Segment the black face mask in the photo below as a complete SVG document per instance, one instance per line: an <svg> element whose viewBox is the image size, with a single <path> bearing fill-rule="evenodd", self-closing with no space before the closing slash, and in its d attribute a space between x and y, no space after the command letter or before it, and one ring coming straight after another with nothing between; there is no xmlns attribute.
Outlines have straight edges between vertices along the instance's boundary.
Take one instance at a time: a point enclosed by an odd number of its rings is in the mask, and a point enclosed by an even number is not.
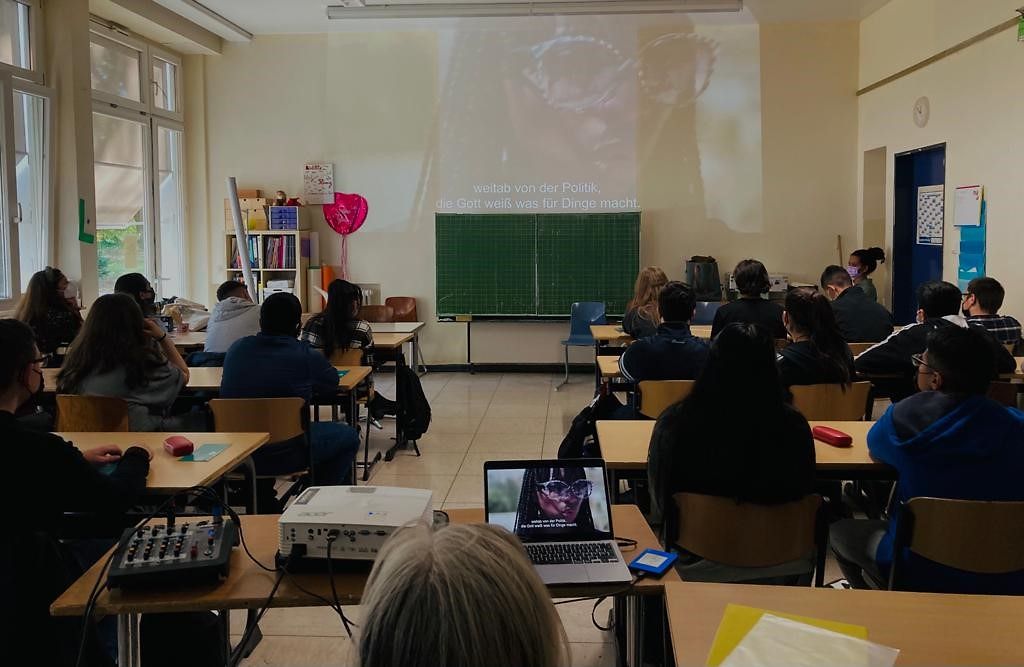
<svg viewBox="0 0 1024 667"><path fill-rule="evenodd" d="M28 397L21 406L23 408L33 408L38 406L40 398L44 392L45 388L45 376L41 371L33 367L31 371L39 375L40 379L38 389L34 392L26 385L23 386L29 393Z"/></svg>

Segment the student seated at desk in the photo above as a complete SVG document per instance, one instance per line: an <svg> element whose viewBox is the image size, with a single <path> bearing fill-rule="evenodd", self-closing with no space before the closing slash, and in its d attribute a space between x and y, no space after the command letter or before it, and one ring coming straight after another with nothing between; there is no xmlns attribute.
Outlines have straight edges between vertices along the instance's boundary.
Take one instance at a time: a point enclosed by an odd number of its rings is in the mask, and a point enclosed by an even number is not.
<svg viewBox="0 0 1024 667"><path fill-rule="evenodd" d="M878 298L876 289L873 282L869 276L876 270L879 263L884 263L886 258L883 249L876 247L865 249L860 249L853 252L849 259L847 270L855 285L861 288L865 295L872 301L877 302Z"/></svg>
<svg viewBox="0 0 1024 667"><path fill-rule="evenodd" d="M636 280L634 297L630 302L622 323L623 332L636 339L644 338L656 334L660 321L660 315L658 309L658 297L661 290L667 283L668 279L664 271L658 267L646 267L640 271Z"/></svg>
<svg viewBox="0 0 1024 667"><path fill-rule="evenodd" d="M787 293L783 318L791 343L778 353L778 368L782 386L822 384L849 384L855 373L852 353L840 334L832 310L826 297L813 288L794 288Z"/></svg>
<svg viewBox="0 0 1024 667"><path fill-rule="evenodd" d="M918 393L890 407L868 433L868 447L872 458L892 466L898 472L897 499L901 503L915 497L992 501L1024 501L1024 412L1003 406L986 397L990 382L997 376L988 336L978 329L949 326L934 329L927 338L927 351L915 358ZM831 543L842 570L854 588L869 588L868 579L884 588L893 558L893 541L899 519L898 513L892 521L844 520L831 527ZM902 587L920 591L1024 595L1024 572L1002 575L979 575L948 568L909 553L901 556Z"/></svg>
<svg viewBox="0 0 1024 667"><path fill-rule="evenodd" d="M847 270L837 265L830 265L823 271L820 281L821 287L831 304L839 328L846 343L875 343L886 339L893 331L893 318L891 313L883 306L867 296L861 287L854 284Z"/></svg>
<svg viewBox="0 0 1024 667"><path fill-rule="evenodd" d="M876 387L897 401L914 393L916 372L912 357L925 351L928 335L936 330L952 327L968 327L966 320L961 315L961 293L955 285L941 281L932 281L921 284L918 289L918 301L917 322L907 326L856 357L855 366L858 373L873 376L896 376L891 379L872 379ZM986 331L985 336L997 361L998 373L1011 373L1015 371L1016 364L1011 354Z"/></svg>
<svg viewBox="0 0 1024 667"><path fill-rule="evenodd" d="M362 365L374 366L373 333L369 322L356 318L362 303L362 289L346 280L336 279L329 285L327 306L324 311L311 317L302 329L299 339L306 342L312 347L321 351L330 360L337 351L354 350L362 350ZM375 392L368 406L372 419L378 419L388 414L395 415L396 403Z"/></svg>
<svg viewBox="0 0 1024 667"><path fill-rule="evenodd" d="M771 286L769 275L765 267L760 261L749 259L737 263L733 275L740 298L721 307L716 311L710 337L715 338L728 324L735 322L760 325L776 339L786 338L786 332L782 319L782 307L763 298L768 293Z"/></svg>
<svg viewBox="0 0 1024 667"><path fill-rule="evenodd" d="M655 335L636 341L625 349L619 360L620 371L625 379L631 382L650 380L694 380L705 366L709 346L690 332L689 322L695 311L695 294L689 286L677 281L671 281L664 286L659 295L659 309L661 322Z"/></svg>
<svg viewBox="0 0 1024 667"><path fill-rule="evenodd" d="M400 529L388 539L374 563L362 597L363 618L358 639L358 663L360 667L486 667L492 665L543 667L569 667L571 660L567 636L549 594L516 538L505 529L483 524L450 525L436 530L422 524Z"/></svg>
<svg viewBox="0 0 1024 667"><path fill-rule="evenodd" d="M115 518L134 505L148 475L150 455L146 449L133 446L122 453L116 446L100 447L83 452L56 435L25 429L14 416L18 409L33 401L43 389L42 355L34 342L32 329L17 320L0 319L0 435L12 464L16 466L15 451L24 457L24 471L11 470L7 480L8 497L28 501L32 507L8 512L0 556L0 571L3 581L1 630L31 656L24 662L42 665L74 665L82 625L79 619L50 617L49 605L92 564L70 547L56 540L64 512L81 511L97 512L104 518ZM87 664L102 664L97 643L88 640ZM117 465L109 475L101 474L97 467L111 463ZM4 641L8 651L14 651L14 643Z"/></svg>
<svg viewBox="0 0 1024 667"><path fill-rule="evenodd" d="M156 305L155 290L147 278L139 273L129 273L121 276L116 280L114 288L115 293L127 294L133 298L139 306L145 318L154 318L159 315Z"/></svg>
<svg viewBox="0 0 1024 667"><path fill-rule="evenodd" d="M251 300L246 285L237 281L226 281L219 286L216 294L218 302L212 310L207 328L207 336L203 352L212 353L226 353L232 344L243 337L257 334L259 330L260 307Z"/></svg>
<svg viewBox="0 0 1024 667"><path fill-rule="evenodd" d="M969 325L982 327L995 337L1000 343L1016 346L1020 343L1022 331L1021 323L1013 317L998 315L1005 296L1004 288L997 280L987 277L973 279L969 282L963 302L963 313Z"/></svg>
<svg viewBox="0 0 1024 667"><path fill-rule="evenodd" d="M777 373L774 341L767 331L756 325L735 323L726 327L712 343L707 364L688 398L666 409L654 427L648 457L652 523L663 522L663 541L667 548L672 548L678 535L678 518L673 495L682 492L728 497L744 502L772 505L799 500L814 490L815 470L815 450L808 421L791 405ZM690 558L680 570L684 579L734 581L736 573L723 566ZM767 576L785 576L790 572L784 567ZM791 569L806 570L806 563L801 562Z"/></svg>
<svg viewBox="0 0 1024 667"><path fill-rule="evenodd" d="M293 294L278 293L267 297L260 309L260 334L243 338L232 345L225 358L220 394L222 398L262 398L299 397L309 402L315 392L335 392L339 382L338 372L324 356L297 339L301 321L301 303ZM358 432L347 424L335 422L314 422L309 424L310 455L313 463L316 484L325 485L346 484L350 479L351 467L360 444ZM283 474L301 469L308 454L294 443L274 443L281 447L263 448L254 455L258 475Z"/></svg>
<svg viewBox="0 0 1024 667"><path fill-rule="evenodd" d="M69 349L64 365L58 375L58 393L118 397L127 401L130 427L132 431L188 431L205 430L205 418L197 413L173 415L171 409L181 390L188 383L189 369L166 332L155 320L145 318L136 302L128 294L109 294L100 297L93 303L81 332Z"/></svg>
<svg viewBox="0 0 1024 667"><path fill-rule="evenodd" d="M59 269L47 267L42 271L36 272L31 278L15 313L15 318L31 327L42 355L54 355L58 349L71 343L81 328L83 320L76 303L65 296L68 280ZM60 363L49 363L48 367L59 367Z"/></svg>

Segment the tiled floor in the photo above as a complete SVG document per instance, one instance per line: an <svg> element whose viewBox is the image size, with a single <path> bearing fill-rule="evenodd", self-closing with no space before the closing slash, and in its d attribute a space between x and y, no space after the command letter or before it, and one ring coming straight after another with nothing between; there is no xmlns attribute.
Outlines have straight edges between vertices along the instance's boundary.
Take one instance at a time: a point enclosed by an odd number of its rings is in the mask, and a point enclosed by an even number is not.
<svg viewBox="0 0 1024 667"><path fill-rule="evenodd" d="M429 373L420 379L433 412L429 432L418 442L422 456L400 451L392 462L381 462L373 468L370 484L433 489L436 509L483 506L483 462L489 459L554 457L571 420L593 396L593 378L588 375L575 375L570 384L553 391L561 377L535 374L465 374ZM260 624L264 639L244 665L304 666L327 665L341 667L357 663L354 649L334 611L324 608L269 610ZM595 628L590 621L592 603L581 602L557 606L571 644L574 667L609 667L615 664L611 635ZM394 432L394 420L384 420L384 430L371 432L371 449L386 449ZM394 399L393 376L383 375L377 379L377 390ZM233 614L235 633L241 633L244 614ZM605 622L610 602L604 602L596 617ZM358 623L359 607L346 607L346 614Z"/></svg>
<svg viewBox="0 0 1024 667"><path fill-rule="evenodd" d="M573 418L593 396L593 379L587 375L577 375L558 391L553 390L561 377L535 374L459 374L429 373L422 378L423 389L431 405L433 418L428 433L419 442L420 458L409 452L399 452L393 461L376 464L369 482L373 484L433 489L435 509L483 506L483 464L485 460L546 457L556 457L559 444ZM355 664L354 650L334 612L324 608L270 610L260 624L265 638L244 665L306 666ZM591 602L579 602L558 607L573 650L573 667L609 667L615 664L611 634L599 631L591 624ZM387 449L394 431L394 420L384 420L384 430L371 432L371 449ZM393 376L382 375L377 382L377 390L394 399ZM826 582L841 576L831 558L826 571ZM346 608L348 617L358 620L359 607ZM607 601L596 615L603 622L607 617ZM236 632L241 632L241 614L235 614Z"/></svg>

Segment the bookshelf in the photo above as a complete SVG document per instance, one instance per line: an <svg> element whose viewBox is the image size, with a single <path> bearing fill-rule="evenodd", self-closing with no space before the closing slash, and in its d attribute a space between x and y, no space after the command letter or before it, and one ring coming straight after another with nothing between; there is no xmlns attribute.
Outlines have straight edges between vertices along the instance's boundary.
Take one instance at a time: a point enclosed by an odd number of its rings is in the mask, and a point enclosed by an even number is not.
<svg viewBox="0 0 1024 667"><path fill-rule="evenodd" d="M251 295L257 303L263 302L269 281L290 281L292 285L292 292L300 301L306 311L307 274L310 250L310 236L308 231L284 230L248 230L247 235L251 262L254 278L257 284L258 294ZM244 281L243 274L238 261L237 241L233 232L225 232L226 279Z"/></svg>

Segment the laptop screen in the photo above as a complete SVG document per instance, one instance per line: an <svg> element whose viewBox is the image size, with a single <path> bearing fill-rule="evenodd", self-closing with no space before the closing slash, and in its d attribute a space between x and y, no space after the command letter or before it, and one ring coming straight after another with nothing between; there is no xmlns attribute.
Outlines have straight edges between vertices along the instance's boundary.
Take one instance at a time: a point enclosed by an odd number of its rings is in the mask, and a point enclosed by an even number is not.
<svg viewBox="0 0 1024 667"><path fill-rule="evenodd" d="M578 460L566 461L495 462L485 466L485 503L488 523L503 526L524 541L579 540L600 540L612 538L609 503L603 467L600 462Z"/></svg>

